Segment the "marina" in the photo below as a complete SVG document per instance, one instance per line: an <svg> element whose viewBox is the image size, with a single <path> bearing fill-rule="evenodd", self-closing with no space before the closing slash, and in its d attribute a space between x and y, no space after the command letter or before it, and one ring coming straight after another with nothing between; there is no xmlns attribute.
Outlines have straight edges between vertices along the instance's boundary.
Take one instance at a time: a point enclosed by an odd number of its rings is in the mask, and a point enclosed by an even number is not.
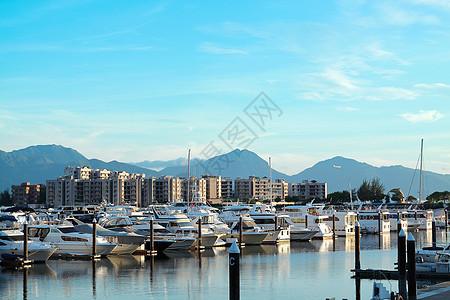
<svg viewBox="0 0 450 300"><path fill-rule="evenodd" d="M0 272L0 291L2 295L9 295L9 299L61 299L61 295L70 299L120 299L131 296L136 299L228 299L228 275L227 262L228 248L220 247L201 252L187 251L166 252L162 255L155 256L133 255L111 255L94 262L83 260L49 260L43 264L34 264L25 268L16 269L2 268ZM313 240L309 242L294 242L275 245L247 246L241 249L241 299L271 299L282 298L291 299L296 296L300 299L371 299L373 282L378 280L360 280L359 287L351 271L354 266L354 236L333 240ZM361 263L363 268L382 269L392 269L397 259L397 242L396 233L382 235L380 240L377 235L362 235L361 240ZM432 241L430 231L414 232L418 248L431 245ZM439 230L437 236L438 244L445 244L449 237L444 230ZM396 280L383 280L384 285L395 291L399 288ZM436 284L439 280L430 279L426 281L417 281L419 286Z"/></svg>

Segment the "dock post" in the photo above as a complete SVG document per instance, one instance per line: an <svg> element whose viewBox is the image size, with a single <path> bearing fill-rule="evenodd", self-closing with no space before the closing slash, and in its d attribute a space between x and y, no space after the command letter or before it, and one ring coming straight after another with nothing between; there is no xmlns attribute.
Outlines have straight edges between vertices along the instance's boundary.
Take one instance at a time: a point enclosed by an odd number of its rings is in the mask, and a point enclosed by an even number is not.
<svg viewBox="0 0 450 300"><path fill-rule="evenodd" d="M336 217L334 212L333 214L333 239L337 238L336 237L336 223L335 219Z"/></svg>
<svg viewBox="0 0 450 300"><path fill-rule="evenodd" d="M306 213L305 216L305 229L308 229L308 213Z"/></svg>
<svg viewBox="0 0 450 300"><path fill-rule="evenodd" d="M360 226L359 222L356 222L355 227L355 269L357 270L361 269L360 260Z"/></svg>
<svg viewBox="0 0 450 300"><path fill-rule="evenodd" d="M418 214L416 209L415 214L415 216L414 217L416 222L418 219Z"/></svg>
<svg viewBox="0 0 450 300"><path fill-rule="evenodd" d="M93 222L93 230L92 237L93 241L92 248L92 259L95 259L97 250L96 243L97 227L96 229L97 221L94 217Z"/></svg>
<svg viewBox="0 0 450 300"><path fill-rule="evenodd" d="M381 217L381 213L382 212L378 211L378 234L381 235L382 231Z"/></svg>
<svg viewBox="0 0 450 300"><path fill-rule="evenodd" d="M150 222L150 252L153 253L154 249L154 227L153 218Z"/></svg>
<svg viewBox="0 0 450 300"><path fill-rule="evenodd" d="M398 237L398 262L399 284L399 292L403 299L406 299L407 295L406 284L406 235L402 228L399 232Z"/></svg>
<svg viewBox="0 0 450 300"><path fill-rule="evenodd" d="M229 300L240 300L240 251L235 241L232 245L230 248L229 253Z"/></svg>
<svg viewBox="0 0 450 300"><path fill-rule="evenodd" d="M202 246L202 220L201 216L199 216L198 223L198 250L200 253Z"/></svg>
<svg viewBox="0 0 450 300"><path fill-rule="evenodd" d="M239 223L239 246L241 247L243 244L243 221L242 216L240 216Z"/></svg>
<svg viewBox="0 0 450 300"><path fill-rule="evenodd" d="M29 222L25 221L23 226L24 238L23 254L24 258L24 263L27 263L28 261L28 223Z"/></svg>
<svg viewBox="0 0 450 300"><path fill-rule="evenodd" d="M397 230L398 234L399 234L402 228L401 227L401 221L402 220L398 219L397 224Z"/></svg>
<svg viewBox="0 0 450 300"><path fill-rule="evenodd" d="M448 208L444 209L445 215L445 229L447 232L448 226L448 213L447 209Z"/></svg>
<svg viewBox="0 0 450 300"><path fill-rule="evenodd" d="M436 242L436 221L434 217L433 216L432 223L432 246L435 247L436 247L437 243Z"/></svg>
<svg viewBox="0 0 450 300"><path fill-rule="evenodd" d="M408 300L417 300L416 289L416 272L415 251L415 240L412 234L410 232L407 239L407 255L408 273L407 278L408 276Z"/></svg>
<svg viewBox="0 0 450 300"><path fill-rule="evenodd" d="M157 255L157 251L155 250L154 241L154 221L152 218L150 221L150 228L149 239L149 243L146 242L145 245L145 249L147 252L147 254L153 256L153 255Z"/></svg>
<svg viewBox="0 0 450 300"><path fill-rule="evenodd" d="M275 221L274 219L275 225L274 230L277 230L278 228L278 217L279 216L275 215Z"/></svg>

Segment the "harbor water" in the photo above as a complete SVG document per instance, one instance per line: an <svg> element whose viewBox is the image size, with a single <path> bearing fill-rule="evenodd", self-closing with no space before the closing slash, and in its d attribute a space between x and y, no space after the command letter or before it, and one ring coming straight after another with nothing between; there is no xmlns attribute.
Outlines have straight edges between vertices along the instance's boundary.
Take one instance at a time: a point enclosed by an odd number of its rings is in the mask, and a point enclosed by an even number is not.
<svg viewBox="0 0 450 300"><path fill-rule="evenodd" d="M228 299L228 247L204 251L200 254L193 252L175 252L156 257L134 256L109 256L96 262L71 260L50 260L45 264L36 264L24 269L0 269L0 299L125 299L129 300L152 299ZM354 267L354 250L355 238L340 238L335 240L314 240L310 242L294 242L277 245L247 246L242 249L241 264L241 299L323 299L335 297L335 299L356 299L359 291L362 299L371 299L373 280L361 280L360 291L357 290L356 280L351 278L352 274L350 270ZM396 232L379 237L375 235L362 235L361 240L361 268L393 269L397 258L397 243ZM413 232L417 242L416 248L431 245L431 231ZM437 237L439 244L446 244L448 237L445 231L439 229ZM398 282L384 280L384 286L393 291L398 291Z"/></svg>

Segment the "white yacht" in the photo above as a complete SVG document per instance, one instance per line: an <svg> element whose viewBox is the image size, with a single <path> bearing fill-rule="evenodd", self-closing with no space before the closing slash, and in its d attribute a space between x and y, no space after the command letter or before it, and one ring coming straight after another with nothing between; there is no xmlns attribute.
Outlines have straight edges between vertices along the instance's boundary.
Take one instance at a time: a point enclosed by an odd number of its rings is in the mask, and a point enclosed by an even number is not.
<svg viewBox="0 0 450 300"><path fill-rule="evenodd" d="M24 236L23 232L17 229L13 229L9 230L0 230L0 257L4 259L6 258L23 257L24 255ZM28 253L28 260L35 262L44 262L58 249L46 243L34 241L27 241Z"/></svg>
<svg viewBox="0 0 450 300"><path fill-rule="evenodd" d="M92 254L93 246L92 234L77 232L73 226L69 225L29 225L28 229L30 239L37 241L42 241L58 248L54 255L84 256ZM118 244L108 242L103 236L96 236L96 245L97 255L109 255Z"/></svg>
<svg viewBox="0 0 450 300"><path fill-rule="evenodd" d="M153 214L154 220L164 227L169 231L176 234L189 237L194 237L198 239L199 236L198 231L198 226L194 226L188 217L183 213L171 211L169 207L164 205L155 205L151 206ZM211 229L202 226L201 231L201 245L207 248L214 247L219 238ZM194 242L194 246L198 246L198 241Z"/></svg>
<svg viewBox="0 0 450 300"><path fill-rule="evenodd" d="M334 221L335 231L336 235L344 237L349 236L355 236L355 225L357 221L357 215L354 211L348 210L341 206L335 205L324 206L319 210L321 214L328 216L323 221L333 230L333 216L335 217Z"/></svg>
<svg viewBox="0 0 450 300"><path fill-rule="evenodd" d="M301 229L312 229L318 231L316 235L314 235L313 239L325 239L332 238L333 233L331 228L323 221L329 217L320 214L319 207L310 205L296 205L292 206L286 206L284 210L294 224L296 228ZM293 230L291 227L291 231Z"/></svg>
<svg viewBox="0 0 450 300"><path fill-rule="evenodd" d="M240 216L235 216L233 222L231 219L223 220L230 226L231 232L222 237L227 244L231 244L234 241L238 241L240 236L240 217L242 217L242 223L243 227L242 234L242 242L247 245L261 245L266 239L268 235L268 231L264 231L258 226L257 226L253 219L247 215ZM272 236L272 240L274 239Z"/></svg>

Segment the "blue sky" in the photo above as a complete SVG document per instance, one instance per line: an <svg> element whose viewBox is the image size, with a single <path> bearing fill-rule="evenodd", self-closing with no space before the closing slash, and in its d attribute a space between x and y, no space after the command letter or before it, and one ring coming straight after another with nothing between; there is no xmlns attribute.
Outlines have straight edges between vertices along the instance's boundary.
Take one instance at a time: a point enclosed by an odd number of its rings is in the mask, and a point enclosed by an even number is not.
<svg viewBox="0 0 450 300"><path fill-rule="evenodd" d="M223 153L231 150L219 136L238 117L258 137L247 147L264 158L272 156L274 168L290 174L298 172L318 161L338 155L352 158L378 166L400 164L414 168L419 154L420 138L425 139L425 169L450 174L450 25L450 3L442 0L368 1L76 1L0 1L0 150L8 151L38 144L59 144L76 149L89 158L125 161L166 160L184 156L191 147L193 156L202 158L211 141ZM260 128L243 110L263 91L279 109Z"/></svg>

